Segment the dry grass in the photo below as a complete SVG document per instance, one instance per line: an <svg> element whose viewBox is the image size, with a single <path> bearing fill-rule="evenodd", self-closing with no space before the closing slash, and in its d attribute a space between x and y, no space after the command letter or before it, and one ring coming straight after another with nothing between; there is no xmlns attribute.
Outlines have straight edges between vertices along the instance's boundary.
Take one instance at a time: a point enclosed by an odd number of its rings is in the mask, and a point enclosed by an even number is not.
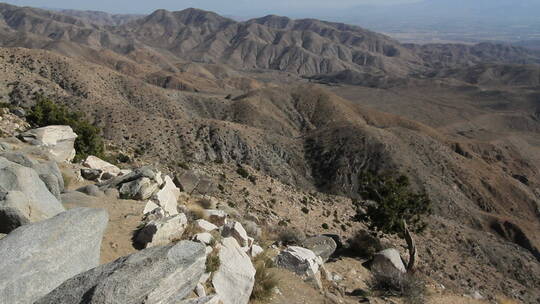
<svg viewBox="0 0 540 304"><path fill-rule="evenodd" d="M206 219L207 219L207 216L204 208L197 204L188 204L190 205L186 205L188 212L188 216L191 220Z"/></svg>
<svg viewBox="0 0 540 304"><path fill-rule="evenodd" d="M256 257L253 262L256 270L254 287L250 298L264 302L269 301L274 293L276 287L278 286L279 282L275 274L271 270L274 265L272 260L269 256L269 252L265 251Z"/></svg>
<svg viewBox="0 0 540 304"><path fill-rule="evenodd" d="M219 256L219 250L215 248L214 248L212 252L207 256L206 263L206 272L208 273L212 273L218 270L221 264Z"/></svg>

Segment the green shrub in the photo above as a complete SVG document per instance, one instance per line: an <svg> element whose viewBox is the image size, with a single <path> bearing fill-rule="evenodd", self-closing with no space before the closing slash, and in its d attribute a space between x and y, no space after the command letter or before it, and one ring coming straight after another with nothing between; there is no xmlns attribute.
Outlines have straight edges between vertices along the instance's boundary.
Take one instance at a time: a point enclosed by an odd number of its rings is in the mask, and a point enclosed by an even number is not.
<svg viewBox="0 0 540 304"><path fill-rule="evenodd" d="M426 226L425 217L432 213L431 202L427 195L423 192L417 193L411 190L409 182L407 177L402 175L397 177L389 175L382 176L367 172L359 176L359 194L365 199L377 202L368 206L366 212L356 216L361 220L367 221L370 225L370 229L379 231L390 234L402 234L405 228L403 222L405 221L412 232L421 232Z"/></svg>
<svg viewBox="0 0 540 304"><path fill-rule="evenodd" d="M244 178L248 178L250 175L248 171L242 167L240 167L242 166L238 167L236 171L240 176Z"/></svg>
<svg viewBox="0 0 540 304"><path fill-rule="evenodd" d="M306 207L302 207L301 210L303 213L308 214L309 213L309 209Z"/></svg>
<svg viewBox="0 0 540 304"><path fill-rule="evenodd" d="M71 112L64 106L56 104L49 99L39 95L35 105L31 109L27 117L28 122L37 127L42 127L52 125L69 125L78 136L75 142L76 156L74 161L79 161L90 155L93 155L101 158L105 158L104 153L104 144L101 135L101 131L98 127L94 126L84 119L84 115L79 112Z"/></svg>
<svg viewBox="0 0 540 304"><path fill-rule="evenodd" d="M321 226L322 228L326 230L329 229L329 225L327 223L323 223Z"/></svg>

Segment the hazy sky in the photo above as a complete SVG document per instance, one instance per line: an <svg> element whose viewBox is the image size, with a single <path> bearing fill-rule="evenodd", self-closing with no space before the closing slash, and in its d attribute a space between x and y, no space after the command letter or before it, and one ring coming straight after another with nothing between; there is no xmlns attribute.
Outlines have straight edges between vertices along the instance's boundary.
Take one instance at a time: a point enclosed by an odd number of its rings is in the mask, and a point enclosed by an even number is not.
<svg viewBox="0 0 540 304"><path fill-rule="evenodd" d="M148 13L160 8L171 10L179 10L190 7L193 7L215 11L224 14L240 14L244 13L251 14L284 13L290 12L291 15L304 14L309 14L310 11L319 11L328 8L338 9L365 4L374 4L379 5L410 2L416 2L421 0L305 0L192 0L79 0L8 0L7 3L22 6L29 6L47 8L59 8L89 10L97 10L118 13Z"/></svg>

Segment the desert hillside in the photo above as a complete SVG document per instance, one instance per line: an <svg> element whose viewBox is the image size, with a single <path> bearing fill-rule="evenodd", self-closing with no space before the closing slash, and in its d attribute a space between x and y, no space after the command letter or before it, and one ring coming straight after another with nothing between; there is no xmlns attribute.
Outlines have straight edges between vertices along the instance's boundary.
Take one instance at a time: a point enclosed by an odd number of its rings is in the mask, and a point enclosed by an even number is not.
<svg viewBox="0 0 540 304"><path fill-rule="evenodd" d="M365 264L373 259L359 256L354 248L357 233L371 228L357 216L377 203L366 197L361 177L367 174L406 176L412 191L428 195L432 208L425 232L415 234L418 273L427 287L425 303L514 303L536 303L540 298L540 93L540 54L523 48L486 43L473 46L402 44L381 34L354 26L311 19L295 20L274 15L238 22L204 10L190 9L177 12L159 10L147 16L113 15L98 12L52 11L0 4L0 101L4 110L0 122L3 167L15 172L21 165L40 172L37 164L57 162L59 167L52 175L71 176L72 184L57 190L41 187L56 211L29 218L3 227L7 244L16 244L18 230L53 229L84 216L81 231L88 239L92 262L67 270L50 289L18 303L70 303L93 288L106 295L110 290L96 283L115 267L124 272L113 280L121 290L129 290L121 276L133 275L124 264L137 263L139 258L156 259L165 286L178 275L194 274L184 290L174 289L185 303L234 303L235 295L223 291L228 273L202 270L216 252L242 261L243 277L255 276L258 262L252 250L264 249L278 265L282 254L299 255L287 245L307 246L303 239L325 236L337 243L331 252L317 268L318 279L301 280L285 267L271 268L283 283L269 298L272 303L355 303L365 299L371 303L408 303L399 296L367 292L376 269ZM75 112L96 129L105 146L101 157L112 163L99 168L81 159L58 161L34 146L25 131L36 128L35 108L44 98ZM396 248L399 263L408 256L404 241L394 234L378 234L383 249ZM161 259L181 248L192 253L179 272L168 273L172 266ZM210 251L187 240L206 243L192 226L198 219L212 222ZM155 303L176 303L157 285L141 291L154 296ZM249 287L257 282L236 281L242 303L250 300ZM25 192L0 175L1 188L14 192ZM185 185L188 176L207 186L204 192ZM199 282L203 289L194 294L208 302L186 302ZM1 208L14 208L14 198L0 200ZM107 209L109 226L104 215L78 207ZM0 281L0 299L15 287L6 281L5 293ZM143 238L145 233L160 239L159 245ZM94 224L99 228L94 236L85 227ZM229 216L228 224L216 218L218 213ZM246 226L250 241L236 224ZM286 239L284 231L302 236ZM82 279L91 285L76 285Z"/></svg>

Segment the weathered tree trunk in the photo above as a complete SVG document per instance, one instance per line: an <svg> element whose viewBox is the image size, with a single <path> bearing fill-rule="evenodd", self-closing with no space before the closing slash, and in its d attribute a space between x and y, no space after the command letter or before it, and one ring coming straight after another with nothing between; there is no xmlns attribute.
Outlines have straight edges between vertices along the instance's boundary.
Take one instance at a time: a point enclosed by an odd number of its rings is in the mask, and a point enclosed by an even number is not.
<svg viewBox="0 0 540 304"><path fill-rule="evenodd" d="M403 223L405 240L406 240L408 247L409 256L409 260L406 267L408 272L410 272L414 270L415 263L416 257L416 247L415 242L409 229L404 219Z"/></svg>

